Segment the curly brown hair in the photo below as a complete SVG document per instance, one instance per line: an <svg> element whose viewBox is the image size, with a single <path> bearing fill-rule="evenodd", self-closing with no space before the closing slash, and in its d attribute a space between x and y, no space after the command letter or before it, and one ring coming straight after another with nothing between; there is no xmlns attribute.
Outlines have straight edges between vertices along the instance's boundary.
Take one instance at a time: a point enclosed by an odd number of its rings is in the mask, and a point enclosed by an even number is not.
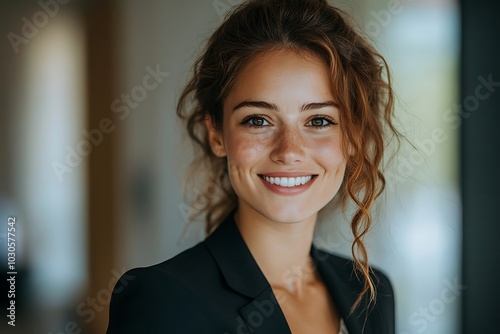
<svg viewBox="0 0 500 334"><path fill-rule="evenodd" d="M222 130L223 104L242 68L252 59L263 52L275 49L286 49L314 54L325 62L331 74L332 91L338 101L343 139L342 151L347 160L344 178L339 194L342 210L350 199L357 207L350 224L354 238L351 250L357 273L363 279L364 287L351 311L357 308L366 294L369 304L375 301L376 293L372 277L373 273L368 263L368 256L363 240L372 225L371 208L384 189L386 183L381 167L389 135L398 139L402 137L395 127L393 120L393 105L394 99L390 76L386 61L371 45L347 20L344 12L328 4L326 0L250 0L233 9L218 29L213 33L200 57L195 61L193 75L179 98L177 114L186 124L189 136L194 142L196 151L195 158L190 165L188 182L202 181L207 186L192 199L198 204L189 219L205 216L207 234L211 233L226 215L237 206L237 198L228 179L226 156L221 158L214 155L210 147L205 119L208 115L217 130Z"/></svg>

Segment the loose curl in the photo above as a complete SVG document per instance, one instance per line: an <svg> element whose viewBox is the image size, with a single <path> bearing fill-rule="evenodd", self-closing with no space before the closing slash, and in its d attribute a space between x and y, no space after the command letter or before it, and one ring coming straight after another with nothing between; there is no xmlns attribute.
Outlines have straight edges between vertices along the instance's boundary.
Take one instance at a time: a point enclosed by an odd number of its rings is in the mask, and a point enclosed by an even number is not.
<svg viewBox="0 0 500 334"><path fill-rule="evenodd" d="M228 179L226 156L221 158L214 155L210 147L205 121L207 115L211 118L216 129L222 132L223 104L242 68L252 59L261 53L271 50L285 49L314 54L325 62L331 74L332 91L339 105L340 122L342 137L342 151L346 160L346 169L340 193L342 210L349 200L354 202L356 209L350 224L354 239L351 249L357 276L361 275L364 286L351 310L352 313L368 293L368 305L372 304L376 298L373 273L369 265L367 252L363 240L372 225L371 208L384 189L386 183L381 166L389 134L398 139L402 136L396 129L392 121L394 99L389 71L385 60L353 26L346 21L344 12L330 5L324 0L251 0L233 9L219 28L213 33L202 54L195 62L193 75L181 95L177 107L177 114L186 124L188 133L195 145L195 158L190 165L189 176L201 175L203 184L210 186L201 191L192 199L197 204L190 217L191 222L200 216L205 216L207 234L211 233L228 213L237 206L237 198ZM192 185L196 178L190 177L187 185Z"/></svg>

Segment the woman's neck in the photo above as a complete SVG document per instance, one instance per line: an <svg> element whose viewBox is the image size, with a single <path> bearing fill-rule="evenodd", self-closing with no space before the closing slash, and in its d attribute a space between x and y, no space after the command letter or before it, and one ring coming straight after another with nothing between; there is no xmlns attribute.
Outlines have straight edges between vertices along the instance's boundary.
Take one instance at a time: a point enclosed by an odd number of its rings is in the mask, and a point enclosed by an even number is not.
<svg viewBox="0 0 500 334"><path fill-rule="evenodd" d="M315 267L310 258L310 252L317 215L300 222L290 223L275 222L268 219L248 206L240 205L235 216L236 224L251 253L271 286L279 288L283 288L292 293L303 291L302 287L317 280Z"/></svg>

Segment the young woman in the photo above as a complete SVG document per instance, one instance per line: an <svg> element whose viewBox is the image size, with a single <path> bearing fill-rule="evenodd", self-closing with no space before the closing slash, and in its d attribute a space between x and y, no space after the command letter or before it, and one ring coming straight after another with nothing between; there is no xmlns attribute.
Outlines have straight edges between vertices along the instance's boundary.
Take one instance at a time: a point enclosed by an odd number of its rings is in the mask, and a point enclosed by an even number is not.
<svg viewBox="0 0 500 334"><path fill-rule="evenodd" d="M199 149L192 166L211 184L203 194L205 206L197 213L205 216L208 236L206 240L165 262L146 268L133 269L117 284L111 300L108 334L139 333L351 333L395 333L394 298L390 282L385 275L369 266L363 238L371 226L370 209L386 184L380 167L388 134L399 136L392 123L393 96L385 60L346 22L339 10L320 0L254 0L243 4L233 11L212 36L194 67L194 73L179 101L178 115L186 121L188 133ZM351 220L353 236L353 261L319 250L311 244L319 212L328 205L344 205L351 199L358 208Z"/></svg>

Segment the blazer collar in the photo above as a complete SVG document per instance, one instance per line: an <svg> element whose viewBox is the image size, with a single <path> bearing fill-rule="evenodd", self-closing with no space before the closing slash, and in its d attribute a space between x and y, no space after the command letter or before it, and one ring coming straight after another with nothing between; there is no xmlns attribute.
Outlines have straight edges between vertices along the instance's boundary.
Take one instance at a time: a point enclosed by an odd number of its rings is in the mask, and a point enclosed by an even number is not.
<svg viewBox="0 0 500 334"><path fill-rule="evenodd" d="M340 315L343 319L350 334L363 333L363 326L359 323L364 321L364 312L359 312L359 308L355 312L351 314L351 308L354 304L358 296L359 291L353 288L353 276L352 267L342 268L349 264L339 265L338 257L318 249L312 246L311 251L311 255L326 286L338 310Z"/></svg>
<svg viewBox="0 0 500 334"><path fill-rule="evenodd" d="M237 326L246 326L246 333L260 334L275 333L292 334L285 317L278 303L270 285L251 254L238 229L234 221L234 209L209 237L204 242L209 251L219 267L228 285L236 291L252 299L252 301L240 308L238 311L244 323ZM241 327L237 332L241 333Z"/></svg>
<svg viewBox="0 0 500 334"><path fill-rule="evenodd" d="M231 288L251 298L255 298L268 288L269 284L267 280L251 254L238 229L234 221L234 216L235 210L233 210L208 238L205 240L205 244L222 272L224 277Z"/></svg>
<svg viewBox="0 0 500 334"><path fill-rule="evenodd" d="M240 313L247 322L251 324L252 319L248 318L255 312L262 312L262 305L269 305L268 300L273 303L277 311L268 316L268 320L264 321L262 326L254 327L254 333L278 332L283 333L291 333L284 316L277 302L270 285L249 250L234 221L234 209L216 229L204 242L221 271L228 285L238 292L254 300L240 310ZM345 277L346 269L341 267L334 259L338 257L317 249L314 245L311 245L311 256L341 316L345 322L350 334L361 333L362 329L359 323L356 314L350 316L350 309L356 300L357 294L349 283L350 277Z"/></svg>

